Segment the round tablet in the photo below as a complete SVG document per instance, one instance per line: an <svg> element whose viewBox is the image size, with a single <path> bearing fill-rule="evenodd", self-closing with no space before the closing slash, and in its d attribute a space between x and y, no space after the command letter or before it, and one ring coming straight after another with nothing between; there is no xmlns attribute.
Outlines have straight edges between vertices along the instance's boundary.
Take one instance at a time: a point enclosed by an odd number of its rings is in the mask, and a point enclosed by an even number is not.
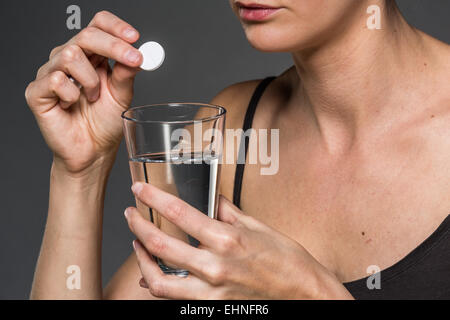
<svg viewBox="0 0 450 320"><path fill-rule="evenodd" d="M143 56L143 62L141 66L142 69L148 71L153 71L159 68L163 63L165 59L165 52L162 46L156 42L152 41L143 44L139 49Z"/></svg>

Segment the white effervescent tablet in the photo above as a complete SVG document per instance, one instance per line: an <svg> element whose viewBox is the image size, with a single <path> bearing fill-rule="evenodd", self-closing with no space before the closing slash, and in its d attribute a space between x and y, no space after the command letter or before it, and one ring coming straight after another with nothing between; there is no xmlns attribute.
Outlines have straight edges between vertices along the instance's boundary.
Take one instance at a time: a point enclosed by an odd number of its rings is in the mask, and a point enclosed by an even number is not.
<svg viewBox="0 0 450 320"><path fill-rule="evenodd" d="M143 56L143 62L141 66L142 69L148 71L153 71L159 68L163 63L165 59L165 52L163 47L158 43L153 41L149 41L151 42L144 43L139 49Z"/></svg>

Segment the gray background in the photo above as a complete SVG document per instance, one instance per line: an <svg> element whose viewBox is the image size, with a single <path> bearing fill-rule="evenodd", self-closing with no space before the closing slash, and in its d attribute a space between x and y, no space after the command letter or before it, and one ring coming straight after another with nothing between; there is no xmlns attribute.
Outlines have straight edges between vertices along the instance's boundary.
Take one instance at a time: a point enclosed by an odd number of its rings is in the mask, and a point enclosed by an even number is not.
<svg viewBox="0 0 450 320"><path fill-rule="evenodd" d="M69 1L57 0L23 1L1 0L0 5L0 40L2 44L0 52L0 82L1 102L0 139L1 143L0 164L0 299L27 299L44 229L48 203L49 171L52 157L42 138L31 112L27 108L24 98L24 91L28 82L32 81L39 66L46 62L51 49L65 42L77 32L66 29L66 8L72 4L80 5L82 12L82 26L86 26L95 12L105 9L112 11L131 23L141 32L142 41L157 40L167 49L167 60L161 69L152 73L141 73L137 79L134 105L173 101L190 101L207 102L220 90L230 84L241 81L279 74L292 63L288 54L266 54L258 52L250 47L237 20L229 7L227 0L135 0ZM107 281L131 251L131 242L133 238L126 225L122 213L125 207L135 204L130 191L130 181L126 150L122 145L108 185L105 207L103 258L103 282ZM450 0L404 0L398 2L408 21L428 33L450 44Z"/></svg>

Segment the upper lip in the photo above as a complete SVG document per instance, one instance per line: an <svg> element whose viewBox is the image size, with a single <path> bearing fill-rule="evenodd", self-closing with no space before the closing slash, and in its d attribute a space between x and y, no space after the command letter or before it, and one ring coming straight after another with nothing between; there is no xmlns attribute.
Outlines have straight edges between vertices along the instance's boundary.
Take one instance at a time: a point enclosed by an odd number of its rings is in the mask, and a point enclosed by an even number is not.
<svg viewBox="0 0 450 320"><path fill-rule="evenodd" d="M255 3L245 3L241 1L237 1L236 4L237 6L241 8L258 9L277 9L279 8L275 7L263 4Z"/></svg>

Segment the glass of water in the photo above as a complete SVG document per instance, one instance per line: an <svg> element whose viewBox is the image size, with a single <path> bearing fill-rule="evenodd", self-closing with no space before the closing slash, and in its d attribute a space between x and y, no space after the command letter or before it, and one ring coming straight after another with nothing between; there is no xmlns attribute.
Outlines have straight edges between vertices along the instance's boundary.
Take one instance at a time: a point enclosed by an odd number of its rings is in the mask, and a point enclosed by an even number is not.
<svg viewBox="0 0 450 320"><path fill-rule="evenodd" d="M136 107L130 108L122 114L126 144L128 149L130 169L133 182L144 182L149 183L164 191L172 194L181 199L211 218L217 218L218 196L223 147L223 139L226 111L223 107L205 104L193 103L171 103ZM166 219L155 210L146 206L136 199L136 205L141 214L167 234L197 247L199 242ZM154 257L164 273L182 276L187 276L189 272L156 257Z"/></svg>

